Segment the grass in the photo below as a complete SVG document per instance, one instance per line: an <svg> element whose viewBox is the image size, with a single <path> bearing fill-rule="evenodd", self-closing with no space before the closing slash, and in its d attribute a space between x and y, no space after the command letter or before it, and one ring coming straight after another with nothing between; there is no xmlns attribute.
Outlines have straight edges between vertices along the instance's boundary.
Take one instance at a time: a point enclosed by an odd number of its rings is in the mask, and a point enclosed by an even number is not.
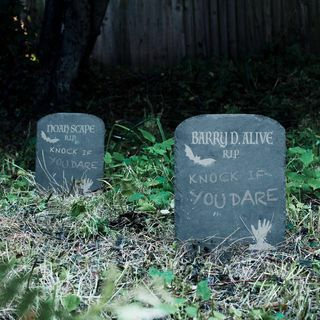
<svg viewBox="0 0 320 320"><path fill-rule="evenodd" d="M110 139L105 159L108 167L104 190L86 196L42 194L37 191L32 173L16 165L12 159L4 162L1 169L0 206L0 257L3 262L12 262L12 269L2 282L4 293L13 288L9 281L20 275L25 275L24 287L13 292L13 297L2 306L0 313L1 319L16 319L18 307L26 290L37 290L36 297L28 307L23 319L41 319L41 310L55 310L57 319L155 319L165 315L169 319L319 319L320 294L320 207L316 189L310 187L308 182L319 169L318 151L315 147L319 137L313 132L309 142L303 129L287 136L289 148L301 147L300 153L288 153L288 173L295 171L302 174L306 170L312 177L303 178L307 186L301 195L293 186L288 185L287 204L288 215L286 240L277 251L253 253L244 244L217 248L211 252L193 250L191 243L178 244L174 236L172 193L172 144L155 124L155 131L143 127L131 128L139 143L121 144L115 143ZM47 313L46 320L54 316Z"/></svg>

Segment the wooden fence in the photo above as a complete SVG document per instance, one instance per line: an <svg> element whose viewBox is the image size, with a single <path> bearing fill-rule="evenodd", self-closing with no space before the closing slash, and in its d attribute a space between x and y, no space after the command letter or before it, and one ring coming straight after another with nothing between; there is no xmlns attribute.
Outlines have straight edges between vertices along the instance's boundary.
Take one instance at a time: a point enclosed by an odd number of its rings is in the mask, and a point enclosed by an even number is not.
<svg viewBox="0 0 320 320"><path fill-rule="evenodd" d="M311 52L320 53L320 0L111 0L104 21L101 34L98 39L93 54L95 58L108 65L128 65L138 68L149 68L153 66L166 66L175 64L185 57L200 57L206 58L214 56L234 59L262 52L266 48L271 45L281 46L295 42L299 43L307 50Z"/></svg>

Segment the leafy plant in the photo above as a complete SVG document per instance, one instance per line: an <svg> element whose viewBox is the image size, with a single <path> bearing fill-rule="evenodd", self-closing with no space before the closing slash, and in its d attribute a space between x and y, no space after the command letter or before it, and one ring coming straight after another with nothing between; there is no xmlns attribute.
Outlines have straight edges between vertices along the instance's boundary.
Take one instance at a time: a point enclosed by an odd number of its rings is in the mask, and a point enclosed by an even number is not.
<svg viewBox="0 0 320 320"><path fill-rule="evenodd" d="M199 282L197 286L197 294L201 299L205 301L210 299L211 297L211 292L208 286L208 282L207 280L203 280Z"/></svg>
<svg viewBox="0 0 320 320"><path fill-rule="evenodd" d="M126 151L129 156L117 151L108 150L105 155L105 160L107 175L107 180L115 191L127 197L128 203L132 205L139 211L152 212L162 208L168 207L172 199L173 161L172 149L174 142L172 138L166 139L159 120L155 119L159 133L162 141L156 143L156 136L151 132L139 127L131 129L120 126L126 133L130 131L130 140L134 136L137 140L135 145L138 146L142 143L142 147L135 149L133 144L130 149ZM111 148L111 138L108 144Z"/></svg>
<svg viewBox="0 0 320 320"><path fill-rule="evenodd" d="M287 192L297 195L301 201L306 194L312 197L320 197L320 157L319 152L320 140L320 136L314 134L314 140L310 143L307 139L304 143L308 146L293 146L288 149L287 179ZM302 138L297 138L291 135L291 139L295 142L297 142ZM301 136L305 136L305 132L301 132Z"/></svg>
<svg viewBox="0 0 320 320"><path fill-rule="evenodd" d="M149 275L153 278L158 278L162 279L165 285L170 285L171 283L174 279L174 275L171 271L165 270L167 271L161 271L154 267L151 267L149 270Z"/></svg>
<svg viewBox="0 0 320 320"><path fill-rule="evenodd" d="M41 289L33 289L29 288L31 274L25 273L19 273L12 276L14 264L13 262L2 262L0 265L0 308L7 306L9 303L13 306L15 314L20 318L31 318L37 320L81 320L94 319L98 320L103 319L101 312L107 311L117 315L119 319L123 319L127 320L134 319L143 315L145 319L152 319L164 317L175 310L169 304L162 301L154 295L150 296L150 292L145 289L141 288L134 291L136 301L141 301L141 305L127 303L123 305L120 302L112 304L109 301L114 293L116 278L118 274L116 270L111 268L108 273L100 298L97 303L91 305L86 311L75 313L75 311L79 309L80 299L76 294L69 294L63 297L61 301L57 301L56 292L53 292L50 297L43 296ZM163 295L164 299L168 299L167 294L159 288L160 296ZM154 307L144 307L142 304L152 305Z"/></svg>

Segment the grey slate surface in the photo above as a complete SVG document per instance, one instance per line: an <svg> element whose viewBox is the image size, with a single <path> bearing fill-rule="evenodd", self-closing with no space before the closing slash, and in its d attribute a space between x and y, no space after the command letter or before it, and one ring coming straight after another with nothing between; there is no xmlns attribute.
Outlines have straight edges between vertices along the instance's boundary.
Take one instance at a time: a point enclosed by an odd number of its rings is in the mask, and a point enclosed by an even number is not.
<svg viewBox="0 0 320 320"><path fill-rule="evenodd" d="M69 191L76 188L79 192L85 193L96 190L101 187L101 182L97 180L103 177L104 163L103 165L105 128L103 121L99 118L93 115L78 113L54 113L46 116L40 119L37 124L36 173L36 181L42 188L59 192L64 191Z"/></svg>
<svg viewBox="0 0 320 320"><path fill-rule="evenodd" d="M209 247L213 247L222 242L226 244L239 241L251 243L250 248L254 250L272 249L284 239L286 211L285 196L285 130L277 121L262 116L238 114L240 115L203 115L190 118L181 123L175 131L175 215L176 237L181 240L196 240Z"/></svg>

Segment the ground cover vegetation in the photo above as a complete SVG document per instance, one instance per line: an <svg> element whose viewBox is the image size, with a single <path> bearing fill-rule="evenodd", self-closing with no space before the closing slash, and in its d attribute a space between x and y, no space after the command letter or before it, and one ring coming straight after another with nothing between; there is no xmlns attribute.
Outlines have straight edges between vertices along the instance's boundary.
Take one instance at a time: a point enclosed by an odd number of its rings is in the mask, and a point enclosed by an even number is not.
<svg viewBox="0 0 320 320"><path fill-rule="evenodd" d="M317 319L319 315L320 246L319 171L319 134L310 129L300 129L288 133L287 178L287 229L286 240L278 250L259 254L250 252L246 246L219 247L211 252L197 251L188 243L181 246L174 238L173 213L174 208L172 187L173 171L172 138L167 138L159 119L149 119L136 127L132 127L115 124L107 137L105 158L106 170L103 190L87 196L42 194L36 189L33 173L15 163L13 157L4 157L1 172L1 198L0 202L1 218L1 290L0 301L2 318L7 319L75 319L155 319L163 317L174 319ZM124 137L120 143L112 138L116 131Z"/></svg>
<svg viewBox="0 0 320 320"><path fill-rule="evenodd" d="M3 15L0 20L5 36L0 57L0 122L1 126L0 141L0 319L160 319L319 319L320 285L320 125L319 121L320 85L320 58L306 55L296 45L279 52L272 47L265 55L237 62L211 60L204 62L186 60L177 67L146 72L134 71L122 68L109 70L93 62L78 80L73 104L62 106L60 110L93 113L104 119L107 127L103 189L90 195L41 193L34 183L35 123L44 111L35 112L33 103L36 96L38 63L30 36L16 19L5 20L9 16ZM247 246L218 247L211 252L194 250L191 243L179 244L174 238L173 164L173 131L176 125L185 118L200 113L254 113L267 115L280 121L287 128L287 217L286 240L277 251L264 252L259 254L250 252ZM13 5L11 17L17 16L19 11Z"/></svg>

